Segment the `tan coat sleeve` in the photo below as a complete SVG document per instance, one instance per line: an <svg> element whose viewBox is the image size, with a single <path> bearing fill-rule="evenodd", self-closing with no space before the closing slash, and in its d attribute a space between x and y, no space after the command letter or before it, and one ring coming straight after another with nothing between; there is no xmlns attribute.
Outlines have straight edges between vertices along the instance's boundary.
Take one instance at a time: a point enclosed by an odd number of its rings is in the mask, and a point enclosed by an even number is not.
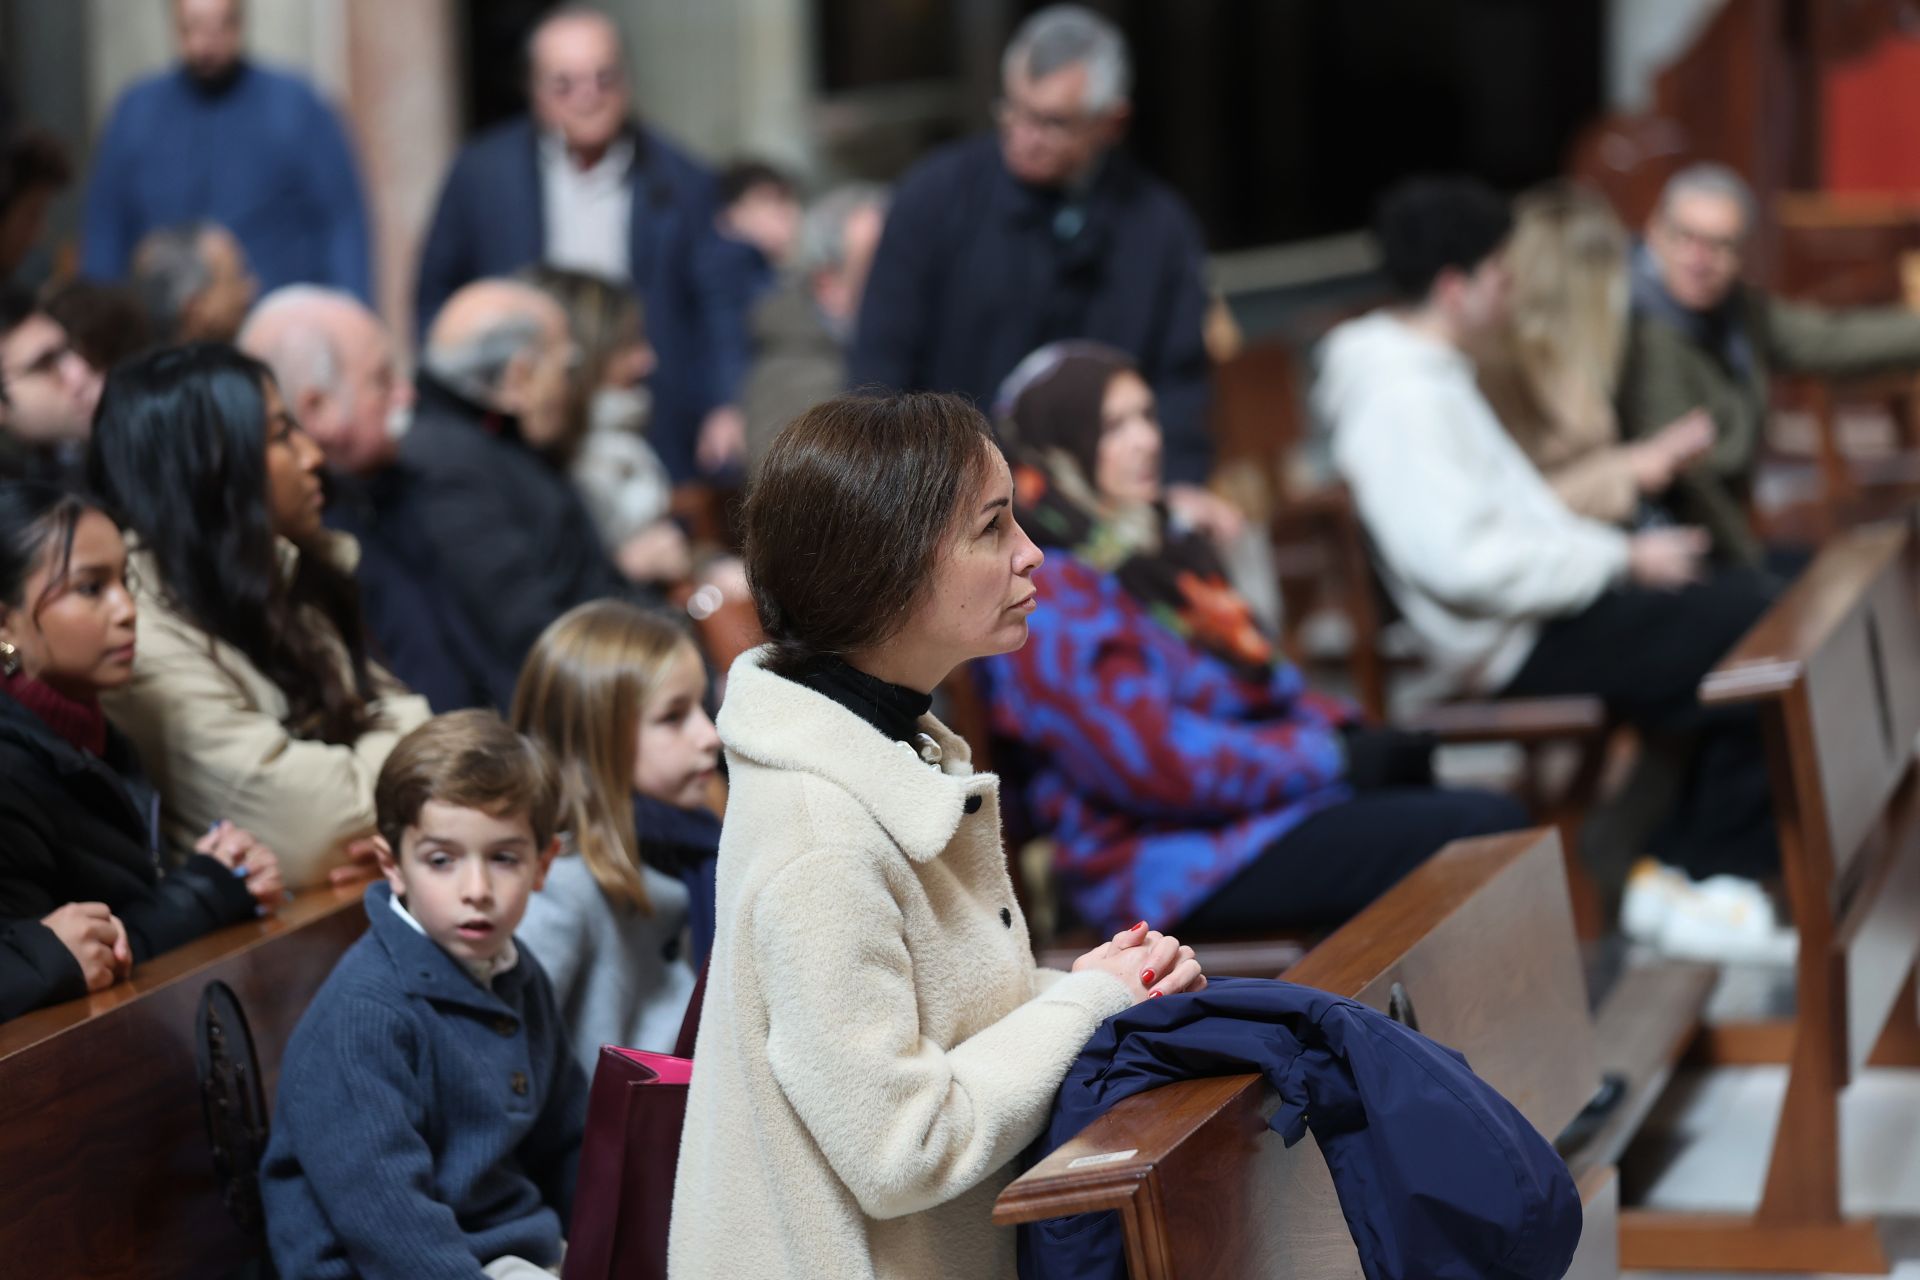
<svg viewBox="0 0 1920 1280"><path fill-rule="evenodd" d="M1835 310L1770 300L1765 307L1765 328L1770 358L1783 370L1840 375L1869 373L1882 370L1920 367L1920 313L1904 307L1890 307Z"/></svg>
<svg viewBox="0 0 1920 1280"><path fill-rule="evenodd" d="M134 682L106 702L111 718L134 740L147 767L159 785L171 830L190 838L223 818L248 830L277 853L289 888L319 884L340 861L343 844L374 829L373 788L380 767L401 735L431 716L426 703L383 676L382 685L391 691L376 704L383 725L348 746L296 739L257 694L267 681L242 658L230 653L217 661L203 633L173 627L150 629L143 624Z"/></svg>

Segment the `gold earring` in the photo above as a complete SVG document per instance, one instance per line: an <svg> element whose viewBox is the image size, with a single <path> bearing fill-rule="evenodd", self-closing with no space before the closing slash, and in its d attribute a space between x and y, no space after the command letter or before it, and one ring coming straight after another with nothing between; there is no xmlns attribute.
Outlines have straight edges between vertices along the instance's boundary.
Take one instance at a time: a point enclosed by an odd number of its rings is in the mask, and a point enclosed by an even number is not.
<svg viewBox="0 0 1920 1280"><path fill-rule="evenodd" d="M0 673L10 676L17 674L20 669L20 660L17 648L10 641L0 640Z"/></svg>

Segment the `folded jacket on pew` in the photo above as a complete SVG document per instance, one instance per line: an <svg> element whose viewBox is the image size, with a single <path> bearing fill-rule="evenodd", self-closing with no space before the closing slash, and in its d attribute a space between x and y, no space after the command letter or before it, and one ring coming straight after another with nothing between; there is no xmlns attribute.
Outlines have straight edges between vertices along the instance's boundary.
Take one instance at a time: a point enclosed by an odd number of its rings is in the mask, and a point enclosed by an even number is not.
<svg viewBox="0 0 1920 1280"><path fill-rule="evenodd" d="M1280 1094L1281 1104L1269 1124L1290 1147L1310 1129L1324 1155L1367 1280L1558 1280L1570 1264L1582 1227L1581 1200L1563 1161L1517 1109L1476 1076L1461 1055L1352 1000L1283 981L1220 978L1202 992L1145 1002L1107 1020L1084 1048L1059 1090L1050 1125L1030 1153L1037 1162L1127 1096L1183 1079L1260 1071ZM1126 1273L1118 1216L1108 1213L1050 1220L1020 1228L1021 1280L1124 1280Z"/></svg>

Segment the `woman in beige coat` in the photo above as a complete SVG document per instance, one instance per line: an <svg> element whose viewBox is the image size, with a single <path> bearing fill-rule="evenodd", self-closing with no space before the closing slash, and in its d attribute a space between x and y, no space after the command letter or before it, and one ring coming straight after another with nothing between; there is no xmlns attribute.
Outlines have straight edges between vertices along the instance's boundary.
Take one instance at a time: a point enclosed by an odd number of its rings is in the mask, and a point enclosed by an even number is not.
<svg viewBox="0 0 1920 1280"><path fill-rule="evenodd" d="M205 345L156 352L116 368L103 391L90 457L90 480L126 523L139 610L137 660L132 683L102 700L111 721L132 739L161 797L170 843L187 848L216 820L229 818L278 852L286 883L296 888L316 884L361 852L373 830L373 782L392 745L431 712L367 657L353 572L356 546L321 525L320 452L289 415L266 368L228 347Z"/></svg>
<svg viewBox="0 0 1920 1280"><path fill-rule="evenodd" d="M965 743L928 714L931 692L957 664L1024 644L1041 555L1011 517L1012 481L979 413L954 396L831 399L788 425L766 456L746 508L748 574L771 643L736 662L718 724L732 787L719 854L717 925L675 1190L669 1274L688 1280L736 1276L767 1280L1014 1276L1014 1234L991 1225L991 1207L1021 1150L1041 1131L1065 1070L1102 1020L1145 998L1205 985L1191 950L1140 923L1078 960L1071 974L1037 970L1002 850L995 777L972 773Z"/></svg>
<svg viewBox="0 0 1920 1280"><path fill-rule="evenodd" d="M1627 332L1627 234L1603 197L1576 184L1556 183L1525 193L1515 203L1515 227L1504 258L1513 282L1509 322L1474 354L1482 389L1503 424L1570 510L1591 519L1624 526L1635 522L1642 499L1664 494L1677 474L1713 444L1713 425L1704 410L1690 411L1643 441L1623 442L1614 404Z"/></svg>

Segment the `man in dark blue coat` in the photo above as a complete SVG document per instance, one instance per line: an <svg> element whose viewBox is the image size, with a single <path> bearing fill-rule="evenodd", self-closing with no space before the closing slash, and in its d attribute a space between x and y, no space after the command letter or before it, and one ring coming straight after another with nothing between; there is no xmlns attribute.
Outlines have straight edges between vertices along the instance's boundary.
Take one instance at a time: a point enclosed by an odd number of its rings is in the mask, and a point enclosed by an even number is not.
<svg viewBox="0 0 1920 1280"><path fill-rule="evenodd" d="M617 30L604 14L568 5L543 20L529 40L531 114L488 130L463 147L445 183L422 250L414 315L422 331L456 289L478 278L506 276L539 262L631 282L645 309L648 336L657 353L651 442L676 481L724 468L744 456L744 428L731 404L737 388L720 385L727 371L745 367L746 335L730 264L714 228L715 182L710 172L654 131L634 123Z"/></svg>
<svg viewBox="0 0 1920 1280"><path fill-rule="evenodd" d="M84 216L82 270L89 278L117 282L128 273L136 245L152 230L205 221L225 227L239 242L264 291L292 283L316 283L347 290L364 301L370 299L370 246L361 190L346 132L336 114L308 84L294 76L248 61L243 54L242 0L175 0L173 10L182 59L178 67L142 81L121 97L97 147Z"/></svg>
<svg viewBox="0 0 1920 1280"><path fill-rule="evenodd" d="M1108 22L1079 6L1059 5L1035 13L1017 32L1005 55L998 136L979 136L937 151L908 174L897 189L863 302L850 365L851 384L959 392L988 407L1001 382L1030 351L1055 340L1090 337L1132 354L1156 392L1163 426L1170 502L1200 504L1212 456L1206 430L1208 363L1203 341L1205 249L1197 223L1178 196L1116 147L1127 124L1130 67L1124 39Z"/></svg>

